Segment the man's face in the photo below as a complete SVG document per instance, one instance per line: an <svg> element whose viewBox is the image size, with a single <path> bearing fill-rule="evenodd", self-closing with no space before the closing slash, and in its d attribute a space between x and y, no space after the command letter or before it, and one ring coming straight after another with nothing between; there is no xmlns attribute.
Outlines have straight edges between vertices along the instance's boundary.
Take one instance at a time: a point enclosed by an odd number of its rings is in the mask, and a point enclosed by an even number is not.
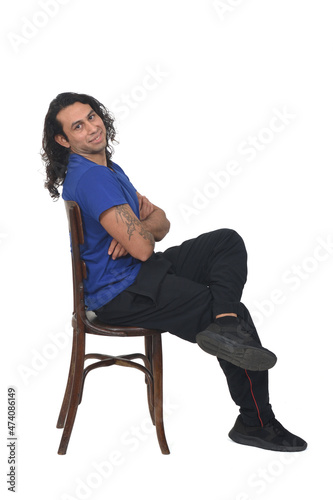
<svg viewBox="0 0 333 500"><path fill-rule="evenodd" d="M105 156L105 149L107 145L106 130L102 120L89 104L85 104L77 102L59 111L57 118L62 125L63 131L67 135L67 139L62 135L55 136L55 140L64 147L70 148L72 152L88 158L89 159L96 158L96 155Z"/></svg>

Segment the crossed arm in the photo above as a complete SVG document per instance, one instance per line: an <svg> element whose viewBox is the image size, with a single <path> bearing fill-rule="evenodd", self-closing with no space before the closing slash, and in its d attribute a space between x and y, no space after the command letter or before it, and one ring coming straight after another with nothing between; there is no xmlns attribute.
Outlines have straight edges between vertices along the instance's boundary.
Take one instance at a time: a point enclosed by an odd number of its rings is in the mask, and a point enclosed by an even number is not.
<svg viewBox="0 0 333 500"><path fill-rule="evenodd" d="M113 260L128 254L138 259L144 261L148 259L153 253L156 241L160 241L169 232L170 224L163 210L153 204L144 196L137 192L139 203L140 215L140 219L138 219L128 204L118 205L102 213L100 217L100 222L103 227L113 238L108 251Z"/></svg>

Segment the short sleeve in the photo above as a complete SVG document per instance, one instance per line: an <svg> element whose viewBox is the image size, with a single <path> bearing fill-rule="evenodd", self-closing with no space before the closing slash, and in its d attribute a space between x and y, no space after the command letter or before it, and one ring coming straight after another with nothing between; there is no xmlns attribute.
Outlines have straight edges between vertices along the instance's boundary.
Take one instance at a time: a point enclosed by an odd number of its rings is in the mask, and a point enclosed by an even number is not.
<svg viewBox="0 0 333 500"><path fill-rule="evenodd" d="M116 168L118 172L122 174L126 179L129 182L131 182L129 178L122 168L116 163L114 162L111 163L112 168Z"/></svg>
<svg viewBox="0 0 333 500"><path fill-rule="evenodd" d="M128 203L121 187L116 177L111 170L106 167L100 166L96 166L89 169L81 178L76 189L76 198L81 210L93 218L98 221L101 214L114 206Z"/></svg>

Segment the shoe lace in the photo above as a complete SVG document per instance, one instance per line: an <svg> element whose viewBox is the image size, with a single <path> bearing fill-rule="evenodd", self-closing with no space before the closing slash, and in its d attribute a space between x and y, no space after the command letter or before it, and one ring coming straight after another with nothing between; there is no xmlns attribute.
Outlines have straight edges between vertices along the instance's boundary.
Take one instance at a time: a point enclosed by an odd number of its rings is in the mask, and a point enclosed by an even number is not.
<svg viewBox="0 0 333 500"><path fill-rule="evenodd" d="M285 436L285 432L281 424L277 421L275 417L273 417L268 423L267 425L272 427L274 432L277 434L275 435L281 436L279 437Z"/></svg>
<svg viewBox="0 0 333 500"><path fill-rule="evenodd" d="M245 321L241 321L238 326L237 329L238 333L241 334L242 334L242 336L246 335L252 340L256 340L256 337L254 333L254 329L247 323Z"/></svg>

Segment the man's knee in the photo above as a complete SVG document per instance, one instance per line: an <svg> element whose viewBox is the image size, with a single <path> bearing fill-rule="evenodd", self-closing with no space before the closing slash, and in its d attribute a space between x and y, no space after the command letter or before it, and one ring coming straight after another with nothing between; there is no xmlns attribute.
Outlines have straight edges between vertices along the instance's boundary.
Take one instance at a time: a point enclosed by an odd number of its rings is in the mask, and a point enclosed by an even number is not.
<svg viewBox="0 0 333 500"><path fill-rule="evenodd" d="M222 229L218 230L220 232L221 238L221 242L223 242L228 243L230 247L236 250L243 252L246 257L247 253L244 241L242 237L240 236L238 232L232 229L224 228L226 229Z"/></svg>

